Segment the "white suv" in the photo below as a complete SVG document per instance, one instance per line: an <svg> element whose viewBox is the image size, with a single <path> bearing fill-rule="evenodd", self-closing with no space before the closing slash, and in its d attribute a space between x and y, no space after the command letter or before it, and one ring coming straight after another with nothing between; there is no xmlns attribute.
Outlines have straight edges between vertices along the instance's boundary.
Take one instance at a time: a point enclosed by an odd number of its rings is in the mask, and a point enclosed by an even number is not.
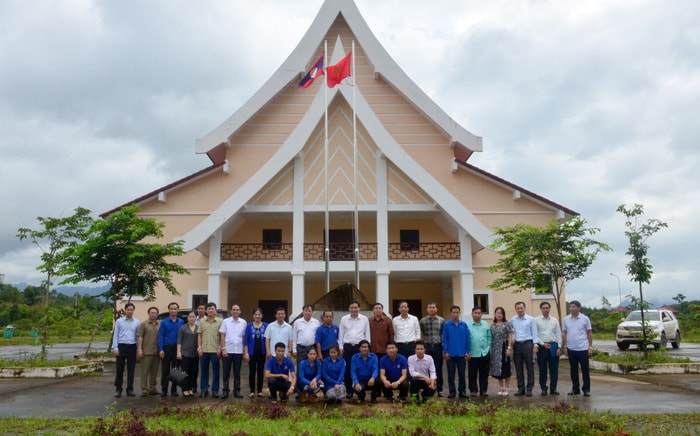
<svg viewBox="0 0 700 436"><path fill-rule="evenodd" d="M670 341L673 348L679 348L681 340L681 336L679 324L677 319L671 311L667 310L645 310L644 315L645 321L648 321L650 327L656 334L653 345L655 349L664 348L667 346L667 342ZM631 312L624 321L619 324L617 328L616 339L617 345L620 350L627 350L631 344L636 344L640 347L643 340L641 320L641 311L637 310Z"/></svg>

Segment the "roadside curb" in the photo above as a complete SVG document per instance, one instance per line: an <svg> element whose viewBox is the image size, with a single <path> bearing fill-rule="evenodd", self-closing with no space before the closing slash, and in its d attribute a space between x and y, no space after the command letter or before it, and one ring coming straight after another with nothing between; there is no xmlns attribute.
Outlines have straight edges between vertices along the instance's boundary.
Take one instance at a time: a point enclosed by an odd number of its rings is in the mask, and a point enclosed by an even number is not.
<svg viewBox="0 0 700 436"><path fill-rule="evenodd" d="M80 364L58 367L14 367L0 368L0 378L63 378L79 374L83 374L97 372L102 372L104 369L104 362L98 361L94 361Z"/></svg>
<svg viewBox="0 0 700 436"><path fill-rule="evenodd" d="M700 363L695 362L691 363L646 364L628 365L598 361L590 360L590 368L596 370L613 373L634 375L649 374L700 374Z"/></svg>

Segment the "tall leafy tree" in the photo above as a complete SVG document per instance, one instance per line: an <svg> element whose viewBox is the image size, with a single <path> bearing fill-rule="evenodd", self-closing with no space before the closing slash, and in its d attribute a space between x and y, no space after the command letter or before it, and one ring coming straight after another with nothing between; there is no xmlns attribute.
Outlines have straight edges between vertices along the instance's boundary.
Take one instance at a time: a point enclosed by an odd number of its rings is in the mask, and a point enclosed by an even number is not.
<svg viewBox="0 0 700 436"><path fill-rule="evenodd" d="M630 208L622 203L616 210L625 216L625 227L628 229L624 232L629 241L629 247L626 254L632 258L627 265L628 275L632 277L632 280L638 283L641 307L645 307L642 284L650 282L653 270L648 255L649 246L647 243L648 238L659 231L660 229L668 227L667 223L661 221L657 219L650 219L643 223L640 220L644 213L644 209L642 205L636 204ZM644 310L641 310L641 320L643 328L643 347L646 356L646 346L650 340L647 337L647 327L645 319Z"/></svg>
<svg viewBox="0 0 700 436"><path fill-rule="evenodd" d="M84 239L87 231L93 221L89 210L78 206L73 215L66 217L37 217L41 229L19 228L17 236L20 240L29 239L42 251L41 258L42 263L36 269L47 274L45 283L44 304L44 319L42 325L42 340L41 359L46 358L47 333L49 296L52 278L61 268L65 253L69 248L74 247Z"/></svg>
<svg viewBox="0 0 700 436"><path fill-rule="evenodd" d="M82 244L73 246L67 251L62 275L68 276L61 283L79 283L85 281L98 282L107 281L112 286L103 295L112 306L115 321L119 315L118 301L137 296L143 297L148 300L154 298L156 287L161 284L174 294L178 293L172 281L172 274L189 274L188 270L182 266L167 259L183 255L182 241L158 244L157 240L163 237L164 224L153 219L139 217L137 213L139 208L136 204L122 208L103 219L95 220L87 233L85 240Z"/></svg>
<svg viewBox="0 0 700 436"><path fill-rule="evenodd" d="M562 319L562 295L567 283L582 276L593 262L600 251L610 251L608 245L590 238L600 230L586 227L586 221L578 216L567 221L561 222L554 220L544 227L539 227L522 223L515 226L494 229L498 238L491 244L490 248L500 252L499 261L488 269L492 272L500 275L488 286L496 290L512 289L514 293L533 289L537 293L546 293L552 291L560 323Z"/></svg>

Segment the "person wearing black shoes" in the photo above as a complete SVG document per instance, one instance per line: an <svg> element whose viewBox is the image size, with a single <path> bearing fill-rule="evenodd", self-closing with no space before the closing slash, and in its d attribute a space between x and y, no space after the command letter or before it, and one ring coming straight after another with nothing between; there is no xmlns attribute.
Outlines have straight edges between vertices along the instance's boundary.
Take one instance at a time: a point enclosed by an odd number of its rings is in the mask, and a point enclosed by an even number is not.
<svg viewBox="0 0 700 436"><path fill-rule="evenodd" d="M546 396L549 388L549 395L560 395L557 391L558 380L559 360L561 353L562 335L558 320L550 315L551 306L549 302L543 301L540 305L541 315L536 317L536 321L538 329L538 335L540 342L539 351L537 355L537 361L539 373L539 383L541 388L542 396ZM547 378L549 372L549 387L547 385Z"/></svg>
<svg viewBox="0 0 700 436"><path fill-rule="evenodd" d="M574 299L569 306L570 314L564 318L562 333L562 344L565 353L569 359L570 369L570 374L572 382L572 389L569 395L579 395L582 391L584 396L590 396L590 376L589 359L593 352L592 343L592 326L589 318L580 312L581 303ZM582 385L580 385L578 370L581 366L582 380Z"/></svg>
<svg viewBox="0 0 700 436"><path fill-rule="evenodd" d="M453 399L456 395L458 389L460 398L467 398L466 391L465 371L467 354L470 348L470 335L468 325L460 319L461 314L461 310L459 306L453 305L450 310L451 320L445 322L443 326L442 340L444 353L444 358L447 363L449 393L448 398ZM455 386L455 374L458 378L458 387Z"/></svg>
<svg viewBox="0 0 700 436"><path fill-rule="evenodd" d="M127 371L127 383L126 394L131 397L135 396L134 392L134 374L136 362L137 346L137 333L139 321L133 317L135 307L133 303L126 303L124 311L124 316L118 319L115 325L113 340L113 351L116 357L116 372L114 384L116 388L115 397L121 397L123 389L122 385L123 381L123 375L125 367Z"/></svg>
<svg viewBox="0 0 700 436"><path fill-rule="evenodd" d="M389 401L393 401L393 390L398 390L399 394L398 401L402 403L406 401L409 391L408 361L406 357L398 353L398 348L396 342L390 341L387 344L387 355L383 357L379 362L380 373L379 373L381 390L385 398Z"/></svg>
<svg viewBox="0 0 700 436"><path fill-rule="evenodd" d="M518 390L514 396L532 396L532 392L534 385L534 361L539 349L538 345L539 341L538 335L537 324L535 318L525 313L525 303L520 301L515 304L515 310L517 315L511 318L511 323L513 327L513 358L515 365ZM527 384L526 384L524 372L527 371Z"/></svg>
<svg viewBox="0 0 700 436"><path fill-rule="evenodd" d="M268 359L265 369L265 377L268 381L268 386L270 394L270 403L275 404L278 400L278 393L280 402L286 402L290 394L294 393L296 382L296 375L294 362L289 358L285 356L286 347L284 342L277 342L274 346L274 356Z"/></svg>
<svg viewBox="0 0 700 436"><path fill-rule="evenodd" d="M159 354L161 359L161 397L166 397L168 393L169 377L171 368L175 367L177 363L176 357L177 345L177 338L180 327L184 325L184 321L178 317L179 305L173 302L168 305L169 317L160 322L158 341ZM170 391L172 396L177 396L177 386L173 381L170 386Z"/></svg>
<svg viewBox="0 0 700 436"><path fill-rule="evenodd" d="M241 368L243 359L244 343L244 338L247 325L246 321L240 317L240 305L233 304L230 311L231 317L224 319L219 329L220 337L220 347L222 351L223 367L223 392L222 399L228 398L229 392L229 377L233 369L233 398L243 398L240 392L241 388Z"/></svg>

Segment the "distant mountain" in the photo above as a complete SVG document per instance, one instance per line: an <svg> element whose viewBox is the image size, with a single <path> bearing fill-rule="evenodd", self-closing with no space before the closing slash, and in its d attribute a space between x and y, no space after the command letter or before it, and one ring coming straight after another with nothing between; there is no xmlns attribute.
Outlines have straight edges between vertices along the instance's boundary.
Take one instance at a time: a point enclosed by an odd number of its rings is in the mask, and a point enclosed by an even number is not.
<svg viewBox="0 0 700 436"><path fill-rule="evenodd" d="M81 295L85 295L96 296L106 292L110 287L109 283L101 286L96 287L84 286L70 286L66 285L54 287L53 289L62 294L72 296L77 292ZM27 286L37 286L39 285L34 285L24 282L13 285L22 292Z"/></svg>

